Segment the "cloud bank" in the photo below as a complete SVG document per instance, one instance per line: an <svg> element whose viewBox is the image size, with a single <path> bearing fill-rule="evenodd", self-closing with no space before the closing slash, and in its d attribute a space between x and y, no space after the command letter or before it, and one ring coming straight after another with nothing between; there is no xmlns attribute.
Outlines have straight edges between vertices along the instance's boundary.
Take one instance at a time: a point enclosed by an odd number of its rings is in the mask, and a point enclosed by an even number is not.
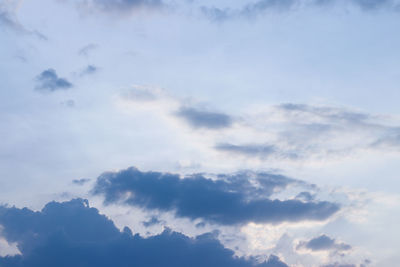
<svg viewBox="0 0 400 267"><path fill-rule="evenodd" d="M97 209L89 207L88 200L75 199L64 203L52 202L48 203L41 211L35 212L26 208L21 209L2 206L0 210L0 224L3 228L2 235L10 242L17 242L21 255L0 257L0 267L15 267L19 266L30 267L38 266L45 267L57 266L61 267L80 266L84 267L95 266L115 266L119 267L128 266L140 266L144 267L165 266L166 262L169 266L180 267L190 266L199 267L209 266L228 267L288 267L277 256L271 256L263 262L258 262L253 258L246 259L234 256L234 252L226 248L211 234L205 234L192 238L170 230L166 230L162 233L148 238L144 238L137 234L133 235L130 229L125 227L122 233L115 226L113 222L103 215L100 215Z"/></svg>
<svg viewBox="0 0 400 267"><path fill-rule="evenodd" d="M136 168L132 167L121 171L104 173L98 178L92 192L96 195L104 195L106 204L119 203L140 207L145 210L157 210L166 212L171 211L178 217L183 217L191 219L201 219L207 222L228 225L246 224L250 222L261 223L269 223L296 222L306 220L313 220L320 221L328 218L339 210L339 206L334 203L323 201L302 201L294 199L280 200L269 198L274 191L285 188L292 184L297 184L302 182L282 176L263 173L255 174L254 179L250 179L250 173L245 173L235 176L220 176L218 180L212 180L199 174L184 178L175 174L155 172L142 172Z"/></svg>

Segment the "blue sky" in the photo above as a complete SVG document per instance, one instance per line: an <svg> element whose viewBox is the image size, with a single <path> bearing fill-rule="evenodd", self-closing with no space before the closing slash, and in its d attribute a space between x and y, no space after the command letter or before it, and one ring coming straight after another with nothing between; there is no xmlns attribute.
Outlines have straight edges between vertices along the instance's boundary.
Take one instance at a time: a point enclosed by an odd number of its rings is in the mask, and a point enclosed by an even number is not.
<svg viewBox="0 0 400 267"><path fill-rule="evenodd" d="M100 264L158 266L152 258L174 259L178 249L187 249L186 258L172 266L292 266L296 267L395 266L400 260L398 252L400 233L397 226L400 220L399 168L400 152L400 71L399 50L400 2L393 0L303 0L215 1L79 0L0 0L0 204L0 266L94 266ZM65 213L65 222L53 219ZM110 234L94 236L96 231ZM131 257L132 252L144 257Z"/></svg>

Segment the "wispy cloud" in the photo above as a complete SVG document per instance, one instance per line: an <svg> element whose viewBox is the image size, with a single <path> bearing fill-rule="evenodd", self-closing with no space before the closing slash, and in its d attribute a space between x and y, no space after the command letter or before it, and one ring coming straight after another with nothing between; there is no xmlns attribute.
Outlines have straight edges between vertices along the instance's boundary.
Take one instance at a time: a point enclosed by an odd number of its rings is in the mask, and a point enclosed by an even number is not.
<svg viewBox="0 0 400 267"><path fill-rule="evenodd" d="M338 0L310 0L312 1L304 0L260 0L258 1L245 3L241 8L222 8L217 6L201 6L200 9L205 16L216 21L223 21L227 19L253 17L258 16L272 12L282 12L300 10L306 8L332 8L340 6L344 8L358 8L364 11L374 11L383 10L395 12L400 11L400 4L394 0L352 0L348 1Z"/></svg>
<svg viewBox="0 0 400 267"><path fill-rule="evenodd" d="M78 52L79 55L84 56L89 56L89 55L92 51L97 49L98 47L98 45L93 43L91 43L81 48Z"/></svg>
<svg viewBox="0 0 400 267"><path fill-rule="evenodd" d="M4 1L0 2L0 29L3 25L3 27L13 30L15 32L23 34L33 35L42 40L47 40L47 37L42 33L36 30L29 30L25 27L18 21L17 14L18 7L22 4L22 0L14 0L12 1Z"/></svg>

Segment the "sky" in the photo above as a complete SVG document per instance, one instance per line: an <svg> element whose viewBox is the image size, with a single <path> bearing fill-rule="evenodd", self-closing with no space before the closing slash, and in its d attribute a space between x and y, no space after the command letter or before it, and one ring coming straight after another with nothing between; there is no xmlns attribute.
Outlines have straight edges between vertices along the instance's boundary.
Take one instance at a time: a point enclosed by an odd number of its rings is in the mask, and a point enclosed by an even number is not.
<svg viewBox="0 0 400 267"><path fill-rule="evenodd" d="M399 263L400 183L400 50L400 2L396 0L240 0L236 1L182 0L41 0L0 0L0 266L139 266L342 267L393 267Z"/></svg>

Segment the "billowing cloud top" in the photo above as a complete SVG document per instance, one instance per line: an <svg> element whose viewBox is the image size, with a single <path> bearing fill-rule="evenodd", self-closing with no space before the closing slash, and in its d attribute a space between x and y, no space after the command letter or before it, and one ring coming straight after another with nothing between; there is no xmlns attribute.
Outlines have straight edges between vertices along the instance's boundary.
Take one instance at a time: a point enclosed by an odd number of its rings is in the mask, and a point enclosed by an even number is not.
<svg viewBox="0 0 400 267"><path fill-rule="evenodd" d="M35 212L26 208L22 209L5 207L0 207L0 223L3 227L2 233L9 242L17 242L21 254L12 256L0 257L0 267L14 267L19 266L30 267L39 266L43 267L58 266L81 266L85 267L94 266L140 266L144 267L168 265L178 267L194 266L243 267L288 267L274 255L260 264L253 258L248 259L236 257L232 251L225 248L211 233L191 238L179 233L166 230L161 234L147 238L132 234L131 230L125 227L122 233L116 228L113 222L103 215L99 215L98 209L90 208L87 200L75 199L68 202L59 203L55 202L48 203L40 212Z"/></svg>
<svg viewBox="0 0 400 267"><path fill-rule="evenodd" d="M293 199L285 200L273 200L269 198L275 190L284 188L291 184L295 184L300 182L283 176L260 173L255 175L255 179L251 179L251 175L247 173L234 176L219 176L224 179L212 180L199 174L184 178L175 174L155 172L142 172L132 167L123 171L105 173L99 177L93 190L93 194L100 194L105 196L105 203L117 203L122 201L126 204L139 207L148 210L173 211L177 217L185 217L191 219L202 219L208 222L226 225L245 224L250 222L263 223L279 223L287 221L293 222L305 220L325 220L340 209L337 204L324 201L318 202L307 202Z"/></svg>

